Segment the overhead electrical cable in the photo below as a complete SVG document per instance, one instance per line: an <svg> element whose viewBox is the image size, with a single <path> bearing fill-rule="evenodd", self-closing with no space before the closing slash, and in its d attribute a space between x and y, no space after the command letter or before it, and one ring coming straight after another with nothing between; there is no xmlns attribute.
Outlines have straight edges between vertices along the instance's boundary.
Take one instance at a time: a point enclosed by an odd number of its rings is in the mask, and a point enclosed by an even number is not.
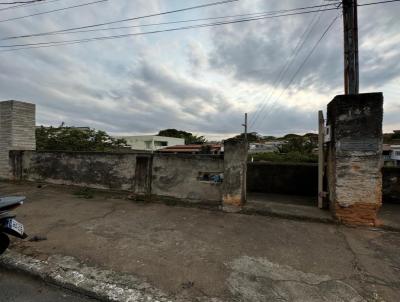
<svg viewBox="0 0 400 302"><path fill-rule="evenodd" d="M52 44L57 45L65 43L84 43L93 41L115 39L137 36L152 34L177 31L198 28L217 26L229 24L241 23L246 22L264 19L283 17L319 12L319 10L315 11L310 11L295 13L281 15L267 16L258 17L243 19L229 21L210 23L194 25L175 28L157 30L144 32L123 34L117 35L95 37L79 39L71 40L54 41L44 42L26 43L22 44L0 45L0 48L11 48L16 47L35 46ZM335 7L330 9L325 9L320 11L326 11L337 10Z"/></svg>
<svg viewBox="0 0 400 302"><path fill-rule="evenodd" d="M60 0L48 0L46 1L36 2L28 4L22 4L10 6L11 7L0 8L0 11L4 11L13 9L22 8L44 4L49 4L55 2L62 1Z"/></svg>
<svg viewBox="0 0 400 302"><path fill-rule="evenodd" d="M141 16L129 18L90 25L70 28L58 30L32 34L9 37L6 38L21 38L38 36L49 35L67 32L77 32L83 29L91 28L120 23L158 16L162 15L175 13L210 6L223 4L231 2L238 1L239 0L229 0L225 1L217 2L196 6L175 10L157 13ZM340 2L336 2L330 4L318 5L281 10L261 12L259 13L252 13L239 15L227 16L226 17L246 16L255 15L266 15L281 14L289 12L325 7L331 7ZM211 18L194 19L178 21L165 22L158 24L151 24L154 25L160 25L178 23L199 21L216 19L223 18L221 17L209 17ZM101 30L108 30L108 28L102 28ZM332 10L337 8L329 8ZM138 25L134 25L136 26L131 27L138 27ZM146 26L151 26L149 25L143 25Z"/></svg>
<svg viewBox="0 0 400 302"><path fill-rule="evenodd" d="M47 11L41 12L36 13L22 16L18 17L15 17L7 19L0 20L0 23L11 21L18 20L35 16L47 14L57 12L75 8L91 5L104 2L106 2L109 0L98 0L96 1L85 3L75 5Z"/></svg>
<svg viewBox="0 0 400 302"><path fill-rule="evenodd" d="M97 29L93 29L70 31L59 31L47 32L35 34L31 34L15 36L11 36L0 39L0 40L7 40L23 38L44 36L51 35L61 35L92 32L116 30L133 28L148 27L163 25L167 25L174 24L195 22L212 20L233 18L249 16L254 16L258 17L266 15L274 15L270 12L261 12L259 13L251 13L245 14L231 15L216 17L201 18L172 21L155 23L151 23L134 25L114 27L103 28Z"/></svg>
<svg viewBox="0 0 400 302"><path fill-rule="evenodd" d="M250 122L249 129L251 129L258 119L268 103L275 94L275 88L279 86L286 74L290 69L296 58L309 38L314 28L319 21L321 17L321 12L315 15L301 36L291 54L288 58L286 62L283 66L271 87L269 95L266 97L262 103L262 106L255 112L254 116Z"/></svg>
<svg viewBox="0 0 400 302"><path fill-rule="evenodd" d="M158 30L145 32L116 35L99 37L95 37L83 39L56 41L43 42L31 43L20 44L6 45L0 45L0 48L8 48L10 49L0 50L0 52L14 51L33 48L52 47L63 45L68 45L91 42L92 41L97 41L115 39L152 34L177 31L197 28L201 28L217 26L228 24L232 24L253 21L265 19L276 18L307 14L314 13L322 11L329 11L336 10L339 8L328 8L320 10L314 10L287 14L268 16L257 17L223 22L219 22L195 25L182 27ZM382 1L380 2L376 2L373 4L387 3L387 1ZM238 1L234 0L232 1L223 1L224 3L229 2ZM400 0L391 0L391 2L396 2L400 1ZM93 27L94 25L90 26Z"/></svg>
<svg viewBox="0 0 400 302"><path fill-rule="evenodd" d="M379 4L384 4L388 3L399 2L400 0L388 0L384 1L379 1L366 3L360 4L357 5L359 6L367 6Z"/></svg>
<svg viewBox="0 0 400 302"><path fill-rule="evenodd" d="M0 2L0 5L5 5L22 4L29 4L37 2L43 2L47 0L31 0L29 1L21 1L5 2Z"/></svg>
<svg viewBox="0 0 400 302"><path fill-rule="evenodd" d="M249 129L251 129L257 121L260 116L259 114L265 109L266 105L270 98L269 97L267 102L264 101L262 106L258 109L256 110L256 114L253 119L249 126ZM394 2L399 2L400 0L390 0L386 1L381 1L367 3L357 5L359 6L368 6L372 5L389 3ZM276 101L280 99L280 98L283 94L283 91L278 98L274 101L271 107L272 107L275 105ZM264 118L268 117L271 114L272 110L268 112ZM290 85L293 80L293 78L289 84ZM295 77L298 75L296 74L293 76ZM301 69L304 65L299 68ZM300 71L299 69L298 72Z"/></svg>
<svg viewBox="0 0 400 302"><path fill-rule="evenodd" d="M295 72L293 74L286 86L281 92L279 96L275 99L274 103L276 103L282 96L287 90L293 82L296 77L300 72L314 52L324 38L333 26L339 17L339 15L332 20L321 36L314 45L308 54L303 61L299 66ZM272 109L264 115L264 120L272 113Z"/></svg>

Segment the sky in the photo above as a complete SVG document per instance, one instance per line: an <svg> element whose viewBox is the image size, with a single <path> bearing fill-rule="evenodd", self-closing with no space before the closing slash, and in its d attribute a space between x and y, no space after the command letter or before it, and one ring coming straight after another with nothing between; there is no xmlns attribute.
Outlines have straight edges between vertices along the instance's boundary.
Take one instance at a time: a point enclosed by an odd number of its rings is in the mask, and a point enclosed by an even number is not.
<svg viewBox="0 0 400 302"><path fill-rule="evenodd" d="M214 20L158 25L149 24L274 11L330 3L323 0L242 0L228 3L99 27L108 30L3 40L7 37L53 31L148 15L215 2L219 0L109 0L71 9L14 20L8 19L91 2L96 0L48 0L39 4L4 10L5 4L0 6L0 100L17 100L35 103L37 124L58 126L63 122L70 126L88 126L117 135L156 134L160 129L174 128L205 136L212 141L233 136L241 132L245 111L249 114L249 130L265 135L279 136L289 133L317 132L317 110L324 110L334 96L343 93L343 31L340 10L320 11L313 13L216 26L132 36L116 39L100 40L84 43L9 51L1 46L70 40L148 32L213 22ZM359 7L360 92L384 92L384 132L400 128L400 13L400 2ZM320 43L316 44L332 22L334 22ZM109 29L122 26L138 26L122 29ZM360 5L374 0L359 0ZM305 60L315 45L315 51Z"/></svg>

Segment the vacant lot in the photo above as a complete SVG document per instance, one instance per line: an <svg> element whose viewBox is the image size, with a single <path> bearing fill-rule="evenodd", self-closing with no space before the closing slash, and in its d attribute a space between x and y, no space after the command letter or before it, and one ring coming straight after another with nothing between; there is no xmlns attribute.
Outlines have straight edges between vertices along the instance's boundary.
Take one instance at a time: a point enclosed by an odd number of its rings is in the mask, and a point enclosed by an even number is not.
<svg viewBox="0 0 400 302"><path fill-rule="evenodd" d="M0 183L0 195L24 195L28 197L26 204L17 210L17 219L24 223L29 234L39 236L39 241L14 241L12 249L43 260L54 254L73 256L89 265L102 267L138 276L166 293L193 301L200 297L220 301L400 301L400 233L361 228L350 228L334 225L234 214L159 204L138 203L109 193L91 192L75 195L76 189L57 186L46 186L39 188L33 184L17 184Z"/></svg>

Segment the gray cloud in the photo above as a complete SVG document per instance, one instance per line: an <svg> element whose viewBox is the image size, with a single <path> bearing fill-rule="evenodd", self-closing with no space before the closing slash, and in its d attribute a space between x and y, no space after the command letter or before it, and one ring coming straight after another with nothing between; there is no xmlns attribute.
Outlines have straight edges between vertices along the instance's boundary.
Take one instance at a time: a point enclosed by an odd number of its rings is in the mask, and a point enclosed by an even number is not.
<svg viewBox="0 0 400 302"><path fill-rule="evenodd" d="M39 49L0 54L0 98L30 101L38 104L38 123L57 125L63 121L71 125L86 125L116 133L154 133L163 128L177 128L198 133L206 133L224 136L242 131L241 125L246 106L259 109L259 103L265 96L265 84L271 85L313 16L297 17L226 26L204 30L193 30L170 34L141 37L43 49ZM336 26L319 47L291 87L288 98L275 103L267 116L261 115L256 130L262 133L276 135L292 132L307 132L315 130L315 113L319 108L301 108L295 103L299 92L305 91L326 95L326 103L342 88L342 45L340 20ZM364 9L360 12L362 77L361 82L364 89L378 89L399 76L400 70L400 51L397 46L400 38L397 32L400 22L397 18L400 5L378 9ZM17 23L7 22L0 27L0 37L18 34L52 30L139 15L162 10L199 4L197 0L168 2L139 0L135 1L111 2L85 9L23 20ZM141 21L142 23L278 9L299 6L298 1L291 0L277 1L244 0L236 4L194 12L185 16L180 15ZM311 34L305 49L288 73L293 74L301 60L336 13L324 13ZM389 99L385 119L389 124L397 124L400 108L393 105L396 99ZM301 5L320 4L321 0L304 0ZM25 13L42 10L40 4L34 9L26 9ZM68 39L76 36L55 36L50 39ZM244 96L237 96L238 86L243 87ZM44 41L44 37L21 41ZM17 13L0 14L5 18ZM261 100L253 98L256 93L261 95ZM249 98L248 103L236 101ZM96 33L106 36L112 32ZM92 33L78 36L90 37ZM285 87L288 77L280 87ZM134 32L121 30L117 33Z"/></svg>
<svg viewBox="0 0 400 302"><path fill-rule="evenodd" d="M252 82L273 84L305 30L314 18L311 14L286 18L260 21L222 27L215 31L212 36L214 48L210 53L210 61L213 67L232 72L238 80ZM360 43L366 47L360 47L361 86L366 90L379 87L400 75L400 50L397 46L400 40L397 30L400 26L400 20L398 16L400 12L400 5L380 5L380 6L360 8ZM341 18L336 25L320 44L314 54L290 87L294 91L302 89L311 89L324 93L338 89L342 84L343 56ZM322 12L302 51L280 86L285 88L291 76L303 60L306 55L338 12ZM282 1L274 8L298 7L299 3L295 1ZM368 45L368 41L378 35L383 43ZM320 5L320 1L303 1L303 5ZM243 9L249 3L245 0L242 4Z"/></svg>

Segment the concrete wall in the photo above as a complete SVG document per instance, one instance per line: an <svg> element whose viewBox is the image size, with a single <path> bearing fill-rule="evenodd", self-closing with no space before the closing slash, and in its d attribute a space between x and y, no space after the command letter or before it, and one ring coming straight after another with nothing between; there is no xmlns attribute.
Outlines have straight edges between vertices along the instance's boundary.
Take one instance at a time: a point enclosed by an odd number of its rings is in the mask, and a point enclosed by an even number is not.
<svg viewBox="0 0 400 302"><path fill-rule="evenodd" d="M209 201L220 202L222 198L222 194L221 183L215 183L211 181L202 181L198 178L204 173L208 173L219 174L224 172L224 164L222 156L196 155L155 154L153 158L152 173L152 180L151 187L152 194L189 200L201 201L205 202Z"/></svg>
<svg viewBox="0 0 400 302"><path fill-rule="evenodd" d="M317 164L301 163L285 163L263 162L255 162L253 163L248 163L247 178L247 182L248 192L283 194L311 196L316 196L317 192L317 182L318 168ZM383 202L400 202L400 167L382 167L383 181Z"/></svg>
<svg viewBox="0 0 400 302"><path fill-rule="evenodd" d="M377 222L377 212L382 202L382 176L381 172L382 158L382 144L383 96L380 92L355 95L343 95L337 96L328 104L327 119L327 125L331 125L331 140L328 145L328 161L327 172L330 208L337 219L341 222L348 224L374 226Z"/></svg>
<svg viewBox="0 0 400 302"><path fill-rule="evenodd" d="M232 212L238 211L246 201L246 181L248 149L248 144L243 141L235 139L231 139L224 141L224 172L223 195L223 207L225 211Z"/></svg>
<svg viewBox="0 0 400 302"><path fill-rule="evenodd" d="M11 152L10 156L13 163L13 173L17 179L19 178L30 181L41 181L56 184L75 185L103 189L112 189L131 190L134 183L136 158L136 154L130 154L86 152L51 152L26 151L22 152Z"/></svg>
<svg viewBox="0 0 400 302"><path fill-rule="evenodd" d="M12 164L13 180L41 181L48 183L81 186L100 189L126 190L142 194L150 194L192 201L220 203L222 197L221 183L199 180L199 176L203 173L224 173L224 167L222 156L202 155L150 154L146 153L112 153L90 152L48 152L26 151L11 151L9 160ZM145 165L138 169L138 162L144 158L150 159Z"/></svg>
<svg viewBox="0 0 400 302"><path fill-rule="evenodd" d="M10 174L9 155L9 150L33 150L36 148L35 135L35 105L28 103L16 101L4 101L0 103L0 178L9 178Z"/></svg>
<svg viewBox="0 0 400 302"><path fill-rule="evenodd" d="M252 163L248 163L247 178L247 186L248 192L283 194L311 196L317 196L318 192L318 165L310 163L285 163L263 162L254 162Z"/></svg>

